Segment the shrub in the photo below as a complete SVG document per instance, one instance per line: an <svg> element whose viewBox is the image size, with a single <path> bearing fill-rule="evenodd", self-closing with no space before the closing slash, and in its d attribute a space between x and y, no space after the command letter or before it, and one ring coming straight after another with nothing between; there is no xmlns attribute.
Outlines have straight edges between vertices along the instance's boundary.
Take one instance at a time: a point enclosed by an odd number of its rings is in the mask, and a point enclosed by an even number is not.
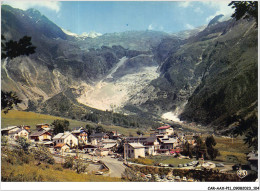
<svg viewBox="0 0 260 191"><path fill-rule="evenodd" d="M37 160L46 162L50 164L54 164L55 162L54 158L53 157L48 149L49 148L47 148L43 146L37 146L39 147L30 149L30 152L35 156L33 157Z"/></svg>

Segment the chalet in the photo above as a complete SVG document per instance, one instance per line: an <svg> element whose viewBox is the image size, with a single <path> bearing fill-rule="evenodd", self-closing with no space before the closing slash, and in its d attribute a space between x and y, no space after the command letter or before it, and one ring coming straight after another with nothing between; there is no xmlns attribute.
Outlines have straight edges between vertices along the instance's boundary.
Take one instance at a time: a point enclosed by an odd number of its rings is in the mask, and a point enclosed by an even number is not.
<svg viewBox="0 0 260 191"><path fill-rule="evenodd" d="M1 130L1 135L6 136L7 136L11 139L16 140L19 138L17 137L23 137L27 139L28 139L29 133L29 132L21 127L14 126L10 126L10 127L5 128Z"/></svg>
<svg viewBox="0 0 260 191"><path fill-rule="evenodd" d="M91 143L94 145L96 145L100 142L105 139L109 139L109 135L106 133L95 133L91 135L90 134Z"/></svg>
<svg viewBox="0 0 260 191"><path fill-rule="evenodd" d="M54 146L54 150L62 153L67 152L69 152L70 148L67 144L63 143L59 143Z"/></svg>
<svg viewBox="0 0 260 191"><path fill-rule="evenodd" d="M111 139L118 140L116 139L120 138L121 134L120 134L116 131L111 131L109 134L109 138Z"/></svg>
<svg viewBox="0 0 260 191"><path fill-rule="evenodd" d="M51 139L51 133L47 131L43 130L41 131L35 132L30 135L30 139L36 141L36 142L41 141L50 141Z"/></svg>
<svg viewBox="0 0 260 191"><path fill-rule="evenodd" d="M24 129L30 133L30 126L26 125L24 125L20 127Z"/></svg>
<svg viewBox="0 0 260 191"><path fill-rule="evenodd" d="M161 149L167 149L171 150L169 149L174 149L175 147L179 145L179 141L178 138L170 138L166 139L159 139L161 143Z"/></svg>
<svg viewBox="0 0 260 191"><path fill-rule="evenodd" d="M164 126L157 128L159 134L161 134L170 135L174 132L172 127L168 125L166 126Z"/></svg>
<svg viewBox="0 0 260 191"><path fill-rule="evenodd" d="M83 147L84 149L87 153L94 152L98 149L98 147L94 145L87 143L89 144L84 145Z"/></svg>
<svg viewBox="0 0 260 191"><path fill-rule="evenodd" d="M110 151L115 151L118 145L118 144L117 140L109 139L104 139L103 141L102 139L101 146L102 148L107 149Z"/></svg>
<svg viewBox="0 0 260 191"><path fill-rule="evenodd" d="M45 130L49 130L50 126L49 124L38 124L37 123L36 128L38 131Z"/></svg>
<svg viewBox="0 0 260 191"><path fill-rule="evenodd" d="M139 143L144 144L146 141L147 137L127 137L126 140L127 143Z"/></svg>
<svg viewBox="0 0 260 191"><path fill-rule="evenodd" d="M60 143L63 143L69 145L70 147L74 147L78 145L78 141L77 137L72 134L69 132L63 132L65 133L60 133L53 137L53 141L56 145Z"/></svg>
<svg viewBox="0 0 260 191"><path fill-rule="evenodd" d="M86 144L88 141L88 135L86 130L82 127L76 127L76 129L75 127L71 133L78 138L79 143L82 144Z"/></svg>
<svg viewBox="0 0 260 191"><path fill-rule="evenodd" d="M145 146L141 145L143 144L137 143L126 143L124 147L124 153L127 159L128 158L132 158L145 157Z"/></svg>
<svg viewBox="0 0 260 191"><path fill-rule="evenodd" d="M146 139L144 143L145 148L145 152L149 155L153 155L157 154L157 150L161 149L160 148L160 142L159 142L157 137L156 136L152 136L147 138Z"/></svg>

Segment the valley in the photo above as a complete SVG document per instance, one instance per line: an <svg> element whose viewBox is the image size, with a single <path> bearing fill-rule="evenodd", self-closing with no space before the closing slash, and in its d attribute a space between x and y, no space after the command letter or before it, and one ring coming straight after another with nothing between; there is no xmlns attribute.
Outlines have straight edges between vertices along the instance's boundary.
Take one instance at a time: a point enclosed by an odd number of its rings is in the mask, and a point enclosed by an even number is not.
<svg viewBox="0 0 260 191"><path fill-rule="evenodd" d="M258 170L258 23L254 14L243 19L222 14L203 16L199 9L192 10L186 16L194 12L201 15L188 21L175 22L182 16L162 14L156 15L163 18L160 25L153 24L156 19L141 30L131 21L144 15L149 13L143 10L138 14L131 15L127 22L124 17L117 18L119 23L111 22L108 18L113 14L109 12L100 24L95 22L107 9L90 21L87 16L76 28L80 30L87 26L95 27L102 26L107 33L91 32L75 33L65 29L69 26L56 24L62 21L60 16L52 20L34 8L18 9L4 3L1 6L1 54L1 94L2 110L1 114L2 172L1 180L5 182L21 181L22 182L43 181L66 182L81 181L86 182L95 181L170 182L205 182L224 181L233 182L256 181ZM198 2L191 2L187 4L180 2L163 2L174 3L176 10L192 9L193 3L205 7L210 5ZM123 2L77 2L77 11L83 6L98 3L111 8ZM203 26L195 26L198 18L204 20ZM68 2L72 6L66 9L70 12L74 2ZM250 2L249 5L255 7L259 4ZM158 10L155 6L153 12L155 16ZM152 7L159 2L150 2ZM137 2L142 6L148 2ZM182 25L187 29L180 31ZM60 2L64 7L67 2ZM123 13L129 16L128 10Z"/></svg>

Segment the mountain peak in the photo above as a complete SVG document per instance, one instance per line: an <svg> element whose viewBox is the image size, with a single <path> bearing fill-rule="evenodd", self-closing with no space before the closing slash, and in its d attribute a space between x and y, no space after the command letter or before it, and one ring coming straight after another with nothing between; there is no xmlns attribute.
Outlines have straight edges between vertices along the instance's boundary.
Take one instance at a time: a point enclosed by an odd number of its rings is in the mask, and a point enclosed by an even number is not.
<svg viewBox="0 0 260 191"><path fill-rule="evenodd" d="M219 23L220 18L221 18L225 15L221 14L216 16L209 22L208 27L209 27L218 23Z"/></svg>

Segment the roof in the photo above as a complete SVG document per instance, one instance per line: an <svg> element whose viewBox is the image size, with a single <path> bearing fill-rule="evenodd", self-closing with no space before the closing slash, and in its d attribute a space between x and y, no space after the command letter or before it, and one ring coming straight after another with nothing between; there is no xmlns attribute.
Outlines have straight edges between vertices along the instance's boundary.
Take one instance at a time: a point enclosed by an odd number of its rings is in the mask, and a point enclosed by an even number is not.
<svg viewBox="0 0 260 191"><path fill-rule="evenodd" d="M47 134L52 135L47 131L37 131L39 132L35 132L30 135L30 137L35 136L41 136L42 134L49 133Z"/></svg>
<svg viewBox="0 0 260 191"><path fill-rule="evenodd" d="M150 142L148 143L153 142L154 142L158 139L157 138L156 136L153 136L146 138L146 142Z"/></svg>
<svg viewBox="0 0 260 191"><path fill-rule="evenodd" d="M170 138L167 140L163 140L162 138L162 142L165 144L176 143L177 142L177 138Z"/></svg>
<svg viewBox="0 0 260 191"><path fill-rule="evenodd" d="M168 126L163 126L156 129L160 130L163 129L167 129L171 127L170 125L166 125Z"/></svg>
<svg viewBox="0 0 260 191"><path fill-rule="evenodd" d="M96 133L89 136L91 137L95 138L93 137L97 138L101 138L105 136L109 136L105 133Z"/></svg>
<svg viewBox="0 0 260 191"><path fill-rule="evenodd" d="M8 131L13 129L17 127L18 126L9 126L0 130L3 131Z"/></svg>
<svg viewBox="0 0 260 191"><path fill-rule="evenodd" d="M36 124L36 126L40 126L47 125L49 126L49 124L45 123L47 124L44 123L42 124Z"/></svg>
<svg viewBox="0 0 260 191"><path fill-rule="evenodd" d="M54 147L56 148L60 148L64 146L66 144L64 143L59 143L55 146Z"/></svg>
<svg viewBox="0 0 260 191"><path fill-rule="evenodd" d="M145 146L139 143L128 143L131 147L136 148L144 148Z"/></svg>
<svg viewBox="0 0 260 191"><path fill-rule="evenodd" d="M111 139L105 139L101 142L104 143L116 143L118 141Z"/></svg>
<svg viewBox="0 0 260 191"><path fill-rule="evenodd" d="M104 148L111 148L117 145L116 144L116 143L112 144L108 144L103 147Z"/></svg>
<svg viewBox="0 0 260 191"><path fill-rule="evenodd" d="M17 130L8 132L8 134L15 134L21 132L22 130L26 131L26 130L19 128Z"/></svg>
<svg viewBox="0 0 260 191"><path fill-rule="evenodd" d="M72 133L81 133L83 131L87 131L82 127L75 127L74 129L73 127Z"/></svg>
<svg viewBox="0 0 260 191"><path fill-rule="evenodd" d="M58 133L55 137L54 135L53 139L64 139L70 135L72 135L70 132L65 132L63 133ZM74 136L75 135L73 135L73 136Z"/></svg>

